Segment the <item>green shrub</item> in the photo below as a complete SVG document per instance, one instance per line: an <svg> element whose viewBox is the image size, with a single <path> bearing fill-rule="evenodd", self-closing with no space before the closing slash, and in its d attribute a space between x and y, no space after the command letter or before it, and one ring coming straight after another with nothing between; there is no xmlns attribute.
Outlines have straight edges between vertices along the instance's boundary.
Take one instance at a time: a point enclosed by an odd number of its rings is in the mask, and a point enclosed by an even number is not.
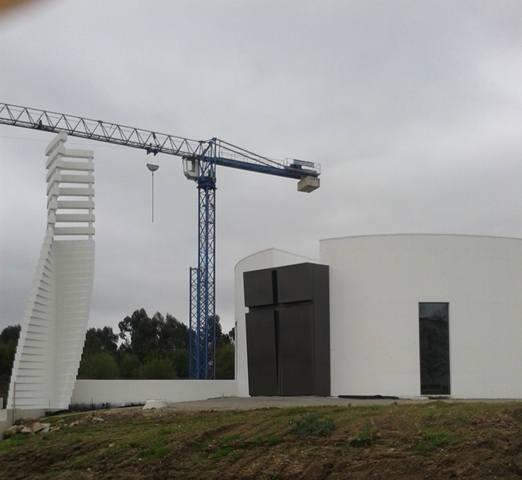
<svg viewBox="0 0 522 480"><path fill-rule="evenodd" d="M355 437L350 440L349 445L353 447L361 447L368 446L374 442L376 434L374 430L368 425L367 425L361 429Z"/></svg>
<svg viewBox="0 0 522 480"><path fill-rule="evenodd" d="M145 363L142 370L143 378L148 379L172 379L176 378L176 374L173 368L172 362L166 358L161 359L155 358Z"/></svg>
<svg viewBox="0 0 522 480"><path fill-rule="evenodd" d="M302 438L309 436L329 436L334 431L335 427L332 420L317 413L310 413L303 415L298 419L297 419L290 429L290 433Z"/></svg>
<svg viewBox="0 0 522 480"><path fill-rule="evenodd" d="M119 368L114 358L108 352L97 353L83 356L80 364L79 373L79 378L98 379L116 379L119 375Z"/></svg>

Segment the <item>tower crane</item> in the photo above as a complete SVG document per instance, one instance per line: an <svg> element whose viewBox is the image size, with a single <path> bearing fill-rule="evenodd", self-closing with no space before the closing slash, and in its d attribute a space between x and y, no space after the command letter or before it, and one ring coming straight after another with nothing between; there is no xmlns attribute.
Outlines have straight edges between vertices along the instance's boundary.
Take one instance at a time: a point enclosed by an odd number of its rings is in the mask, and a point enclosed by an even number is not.
<svg viewBox="0 0 522 480"><path fill-rule="evenodd" d="M181 157L185 176L197 183L198 195L198 267L190 268L189 355L189 377L193 379L213 379L215 375L215 220L216 166L222 166L294 179L298 180L298 191L311 192L320 187L320 164L294 159L276 160L256 154L216 138L200 141L97 120L8 104L0 102L0 124L8 125L54 133L63 132L71 136L141 149L154 156L160 153Z"/></svg>

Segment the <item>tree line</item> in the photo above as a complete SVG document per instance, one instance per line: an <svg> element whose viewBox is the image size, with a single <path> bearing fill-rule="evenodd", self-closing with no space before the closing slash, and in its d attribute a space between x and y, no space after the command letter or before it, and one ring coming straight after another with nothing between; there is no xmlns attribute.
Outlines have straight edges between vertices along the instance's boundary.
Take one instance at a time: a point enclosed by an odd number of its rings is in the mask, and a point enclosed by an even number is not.
<svg viewBox="0 0 522 480"><path fill-rule="evenodd" d="M149 318L144 308L136 311L118 324L119 334L115 334L111 326L100 329L92 328L88 330L79 372L79 378L165 379L188 378L188 327L168 313L165 318L160 312ZM221 379L234 378L234 329L224 335L218 316L216 319L216 378Z"/></svg>
<svg viewBox="0 0 522 480"><path fill-rule="evenodd" d="M21 328L20 325L6 327L0 334L0 395L4 400L4 405L2 405L0 401L0 407L5 406L8 392L10 378L15 356L16 349Z"/></svg>
<svg viewBox="0 0 522 480"><path fill-rule="evenodd" d="M109 325L102 328L90 328L87 332L78 374L79 379L180 379L188 377L188 327L170 314L164 316L159 312L150 317L144 309L139 309L118 323L118 334ZM5 398L8 392L9 382L21 327L17 325L6 327L0 334L0 396ZM215 359L217 379L234 379L234 360L234 328L227 334L223 333L218 315L216 321L216 354Z"/></svg>

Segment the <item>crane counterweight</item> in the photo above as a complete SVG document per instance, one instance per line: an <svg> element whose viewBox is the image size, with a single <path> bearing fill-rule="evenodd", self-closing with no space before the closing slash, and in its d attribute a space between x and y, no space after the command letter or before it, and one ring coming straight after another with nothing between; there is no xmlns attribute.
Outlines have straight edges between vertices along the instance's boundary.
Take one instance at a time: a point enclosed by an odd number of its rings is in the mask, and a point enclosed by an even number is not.
<svg viewBox="0 0 522 480"><path fill-rule="evenodd" d="M317 177L308 176L303 178L298 182L297 186L297 190L300 192L304 192L309 193L315 190L320 187L320 179Z"/></svg>

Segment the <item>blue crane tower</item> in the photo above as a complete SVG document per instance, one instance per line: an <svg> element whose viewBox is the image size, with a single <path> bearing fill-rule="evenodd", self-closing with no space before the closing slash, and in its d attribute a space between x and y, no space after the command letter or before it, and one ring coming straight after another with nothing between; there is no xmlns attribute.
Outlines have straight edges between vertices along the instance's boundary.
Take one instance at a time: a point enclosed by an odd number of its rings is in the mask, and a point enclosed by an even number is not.
<svg viewBox="0 0 522 480"><path fill-rule="evenodd" d="M145 150L149 154L156 155L160 153L181 157L185 176L197 183L198 195L198 266L190 269L189 346L189 379L213 379L215 375L215 326L216 322L215 303L215 228L216 166L222 166L299 180L298 191L311 192L320 187L320 164L294 159L276 160L261 156L216 138L200 141L97 120L20 106L0 103L0 124L57 133L63 132L71 136Z"/></svg>

